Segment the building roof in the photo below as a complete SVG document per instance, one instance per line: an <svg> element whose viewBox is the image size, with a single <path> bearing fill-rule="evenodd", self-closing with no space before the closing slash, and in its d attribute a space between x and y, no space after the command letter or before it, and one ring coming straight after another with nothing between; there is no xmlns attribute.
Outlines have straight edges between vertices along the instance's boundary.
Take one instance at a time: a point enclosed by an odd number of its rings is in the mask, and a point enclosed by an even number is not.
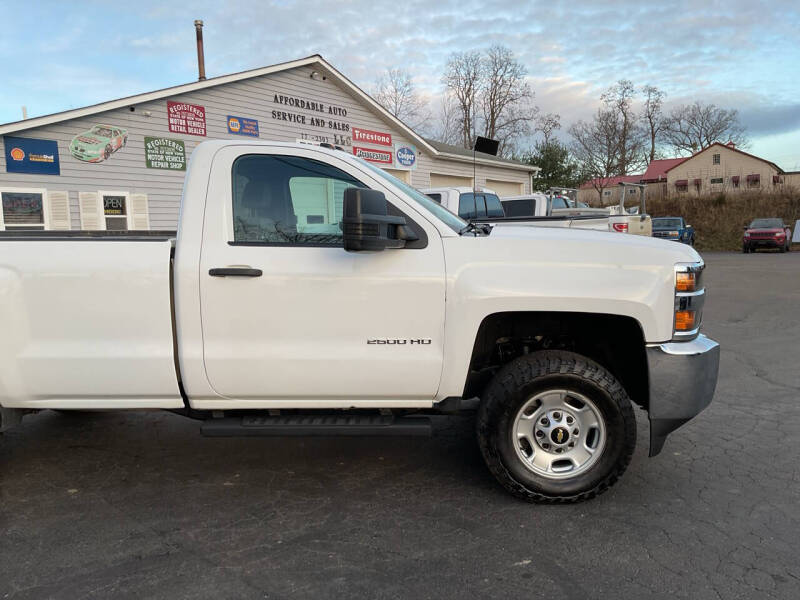
<svg viewBox="0 0 800 600"><path fill-rule="evenodd" d="M679 157L681 158L658 159L652 160L642 178L643 183L654 183L662 180L666 181L666 172L688 159L685 157Z"/></svg>
<svg viewBox="0 0 800 600"><path fill-rule="evenodd" d="M84 107L8 123L0 124L0 135L4 135L112 110L161 99L198 90L204 89L296 68L313 65L341 84L386 120L395 126L416 144L436 156L464 162L472 162L472 152L465 149L469 156L463 154L460 148L426 140L384 108L375 100L327 62L321 55L316 54L301 59L202 80L108 101ZM509 168L531 171L536 171L537 167L478 153L477 163L497 165L497 162Z"/></svg>
<svg viewBox="0 0 800 600"><path fill-rule="evenodd" d="M449 155L456 155L468 158L471 162L473 155L473 151L462 147L444 143L428 138L424 138L428 143L441 153ZM474 152L476 159L505 163L511 166L517 167L521 165L533 171L539 168L514 160L501 158L488 154L480 152Z"/></svg>
<svg viewBox="0 0 800 600"><path fill-rule="evenodd" d="M769 165L780 173L785 173L782 169L774 163L765 159L743 151L737 148L730 141L726 144L719 142L715 142L694 154L690 157L684 159L679 163L668 168L666 172L671 170L683 162L690 160L716 146L722 147L732 151L740 153L765 163Z"/></svg>
<svg viewBox="0 0 800 600"><path fill-rule="evenodd" d="M610 187L616 186L620 183L640 183L643 177L642 173L637 175L621 176L616 176L604 178L596 178L587 181L580 186L580 189L591 189L595 187L609 188Z"/></svg>

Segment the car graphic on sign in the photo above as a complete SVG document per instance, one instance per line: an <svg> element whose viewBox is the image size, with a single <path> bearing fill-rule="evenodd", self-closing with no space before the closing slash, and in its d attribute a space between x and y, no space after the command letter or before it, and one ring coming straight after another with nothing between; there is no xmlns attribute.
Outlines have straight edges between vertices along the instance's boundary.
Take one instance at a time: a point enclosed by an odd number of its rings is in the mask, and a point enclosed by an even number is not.
<svg viewBox="0 0 800 600"><path fill-rule="evenodd" d="M76 159L94 163L101 162L109 158L111 154L126 145L128 136L126 129L108 125L99 124L73 138L69 147L71 153Z"/></svg>

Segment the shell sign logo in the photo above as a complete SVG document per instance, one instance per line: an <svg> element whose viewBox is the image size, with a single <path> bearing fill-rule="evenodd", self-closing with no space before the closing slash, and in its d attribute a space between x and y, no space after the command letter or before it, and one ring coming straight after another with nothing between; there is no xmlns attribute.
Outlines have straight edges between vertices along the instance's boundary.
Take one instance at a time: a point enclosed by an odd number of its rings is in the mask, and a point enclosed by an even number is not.
<svg viewBox="0 0 800 600"><path fill-rule="evenodd" d="M22 149L18 147L14 147L10 152L10 156L16 161L22 161L25 157L25 153Z"/></svg>

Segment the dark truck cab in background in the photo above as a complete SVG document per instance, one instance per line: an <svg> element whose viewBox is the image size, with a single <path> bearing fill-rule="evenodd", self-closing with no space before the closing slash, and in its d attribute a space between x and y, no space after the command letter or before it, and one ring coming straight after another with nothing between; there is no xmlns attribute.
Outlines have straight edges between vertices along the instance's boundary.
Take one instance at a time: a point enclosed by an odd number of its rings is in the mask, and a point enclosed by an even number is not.
<svg viewBox="0 0 800 600"><path fill-rule="evenodd" d="M683 217L654 217L652 220L652 236L658 238L681 242L693 246L695 242L695 232L692 226L687 224Z"/></svg>

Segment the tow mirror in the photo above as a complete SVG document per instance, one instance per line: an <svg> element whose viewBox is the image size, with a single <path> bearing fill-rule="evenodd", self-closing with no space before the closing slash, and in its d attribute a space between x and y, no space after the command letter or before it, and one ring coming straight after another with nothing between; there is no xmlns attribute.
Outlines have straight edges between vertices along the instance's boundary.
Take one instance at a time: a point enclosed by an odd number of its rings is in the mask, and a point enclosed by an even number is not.
<svg viewBox="0 0 800 600"><path fill-rule="evenodd" d="M375 190L351 187L344 190L343 203L343 215L341 225L343 233L343 242L345 251L379 251L389 248L403 248L408 240L417 239L406 225L406 218L388 215L388 203L383 193Z"/></svg>

